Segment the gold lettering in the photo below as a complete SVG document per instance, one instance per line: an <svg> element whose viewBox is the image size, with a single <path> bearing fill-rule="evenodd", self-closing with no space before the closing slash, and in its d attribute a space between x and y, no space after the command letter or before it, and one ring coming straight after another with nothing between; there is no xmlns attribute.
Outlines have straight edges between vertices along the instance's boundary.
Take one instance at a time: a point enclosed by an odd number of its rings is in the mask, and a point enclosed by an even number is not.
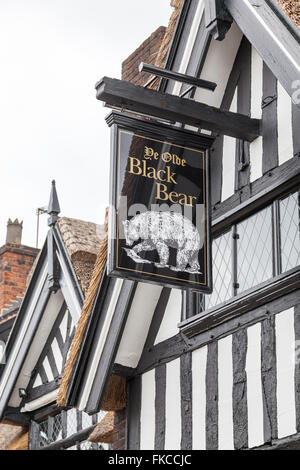
<svg viewBox="0 0 300 470"><path fill-rule="evenodd" d="M156 184L157 189L156 194L156 199L163 201L169 201L173 204L179 203L181 205L193 206L194 204L194 200L197 200L197 197L193 196L190 196L183 193L177 193L176 191L170 192L168 195L167 191L167 187L165 184L157 183Z"/></svg>
<svg viewBox="0 0 300 470"><path fill-rule="evenodd" d="M157 183L156 182L157 190L156 199L164 201L166 201L168 200L167 187L165 184Z"/></svg>
<svg viewBox="0 0 300 470"><path fill-rule="evenodd" d="M167 174L166 173L165 170L159 170L157 173L157 179L161 180L159 181L164 181L165 183L166 179L166 178L160 175L164 174L163 175Z"/></svg>
<svg viewBox="0 0 300 470"><path fill-rule="evenodd" d="M130 161L130 168L129 173L136 175L141 175L142 171L142 169L140 167L140 163L141 163L139 159L133 157L129 157ZM135 171L134 170L135 167L137 170L137 172Z"/></svg>
<svg viewBox="0 0 300 470"><path fill-rule="evenodd" d="M175 171L174 173L173 171L171 175L171 167L167 166L166 169L167 167L167 181L170 183L177 184L176 180L174 179L176 175Z"/></svg>
<svg viewBox="0 0 300 470"><path fill-rule="evenodd" d="M154 149L146 146L144 148L144 158L147 160L151 160L153 157L156 161L157 160L159 156L158 152L155 152Z"/></svg>
<svg viewBox="0 0 300 470"><path fill-rule="evenodd" d="M147 159L151 159L154 153L154 150L152 148L145 146L144 151L144 158Z"/></svg>
<svg viewBox="0 0 300 470"><path fill-rule="evenodd" d="M189 201L191 202L187 205L193 206L194 204L193 200L194 202L194 200L197 201L197 197L189 196Z"/></svg>
<svg viewBox="0 0 300 470"><path fill-rule="evenodd" d="M178 201L178 193L176 192L171 192L169 195L169 200L174 204L176 204Z"/></svg>

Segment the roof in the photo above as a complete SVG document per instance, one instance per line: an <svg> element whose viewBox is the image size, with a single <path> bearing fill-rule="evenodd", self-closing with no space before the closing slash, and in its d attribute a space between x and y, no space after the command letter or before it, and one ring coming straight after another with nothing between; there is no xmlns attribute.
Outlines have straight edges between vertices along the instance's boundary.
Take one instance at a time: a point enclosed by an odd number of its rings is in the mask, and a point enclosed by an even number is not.
<svg viewBox="0 0 300 470"><path fill-rule="evenodd" d="M26 429L22 426L17 426L5 423L0 423L0 450L3 450L8 446L14 441L19 438L23 435Z"/></svg>
<svg viewBox="0 0 300 470"><path fill-rule="evenodd" d="M104 237L104 225L99 225L92 222L86 222L81 220L63 217L58 220L57 225L61 234L64 245L68 254L81 287L84 294L86 294L90 282L94 267L103 237Z"/></svg>
<svg viewBox="0 0 300 470"><path fill-rule="evenodd" d="M290 19L295 23L298 28L300 28L300 5L299 0L277 0L277 1L279 5Z"/></svg>
<svg viewBox="0 0 300 470"><path fill-rule="evenodd" d="M8 308L4 309L3 310L0 316L0 325L7 322L11 319L16 317L23 299L24 298L18 297L16 301L13 301L11 305Z"/></svg>
<svg viewBox="0 0 300 470"><path fill-rule="evenodd" d="M102 225L71 218L63 217L58 220L57 225L61 234L63 242L70 259L80 286L84 295L86 294L90 282L100 245L104 235L104 225ZM22 302L23 296L14 301L7 309L4 309L0 316L0 324L3 324L16 317ZM37 255L27 278L27 288L38 263L40 252L39 250L23 246L17 248L13 246L13 249L21 250L26 254L39 254ZM1 250L7 249L7 244ZM11 250L11 245L8 246Z"/></svg>
<svg viewBox="0 0 300 470"><path fill-rule="evenodd" d="M8 446L6 446L4 450L29 450L29 432L25 432L19 436L12 441Z"/></svg>
<svg viewBox="0 0 300 470"><path fill-rule="evenodd" d="M88 439L90 442L97 443L111 443L113 442L114 432L114 425L115 413L113 412L108 412L100 422L94 429L93 431L90 435Z"/></svg>
<svg viewBox="0 0 300 470"><path fill-rule="evenodd" d="M64 371L58 395L57 402L58 404L63 406L66 401L67 392L78 357L81 344L83 340L90 316L91 315L95 299L98 291L98 287L102 277L102 274L106 265L107 253L107 234L102 240L89 286L86 295L82 311L75 333L70 350L70 352Z"/></svg>

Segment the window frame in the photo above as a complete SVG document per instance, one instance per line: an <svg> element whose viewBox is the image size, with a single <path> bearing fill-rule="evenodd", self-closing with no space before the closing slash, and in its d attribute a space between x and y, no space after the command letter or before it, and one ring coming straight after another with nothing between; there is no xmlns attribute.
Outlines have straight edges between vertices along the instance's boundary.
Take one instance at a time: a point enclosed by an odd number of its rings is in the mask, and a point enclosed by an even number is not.
<svg viewBox="0 0 300 470"><path fill-rule="evenodd" d="M83 442L87 441L87 439L99 422L99 413L92 416L92 425L87 427L82 427L82 413L76 409L76 431L68 436L67 413L74 408L57 408L50 408L44 413L33 414L29 423L29 450L71 450L70 448L76 446L76 450L81 450L80 446ZM61 416L62 438L49 443L49 444L41 447L41 425L47 421L48 428L52 426L53 427L55 417ZM100 443L98 444L91 443L91 450L103 450Z"/></svg>
<svg viewBox="0 0 300 470"><path fill-rule="evenodd" d="M237 194L222 203L221 203L216 216L212 218L212 241L222 235L231 230L246 219L270 206L272 211L273 277L269 280L257 285L246 291L233 296L229 300L203 311L197 312L197 307L203 303L203 294L188 289L183 292L183 309L182 322L177 326L181 329L203 317L215 316L216 312L221 311L223 306L239 304L239 299L253 295L253 303L256 294L265 285L271 285L278 282L285 282L286 275L292 274L297 268L289 270L285 273L281 273L281 251L280 228L280 201L294 192L300 192L299 179L299 157L294 157L280 167L277 167L274 171L276 177L277 172L281 170L282 174L278 183L270 184L266 179L266 175L255 182L256 186L260 187L261 191L251 197L248 195L245 200L231 209L229 209L229 204L231 200L236 199ZM233 253L234 263L233 270L233 276L236 280L237 272L237 253ZM274 180L274 174L270 172L269 175L270 180ZM240 196L243 191L247 192L246 187L244 190L237 192ZM291 282L291 289L293 289L294 283L294 279ZM237 290L233 280L233 291ZM237 308L236 315L242 312ZM212 212L216 211L216 207L213 207ZM236 242L234 249L236 251ZM252 183L251 187L254 192Z"/></svg>

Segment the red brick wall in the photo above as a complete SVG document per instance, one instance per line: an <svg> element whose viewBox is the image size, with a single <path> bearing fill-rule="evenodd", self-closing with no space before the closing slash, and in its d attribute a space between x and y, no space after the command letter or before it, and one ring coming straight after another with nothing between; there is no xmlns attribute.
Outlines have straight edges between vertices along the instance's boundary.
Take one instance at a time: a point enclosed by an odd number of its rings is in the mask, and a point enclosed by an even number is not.
<svg viewBox="0 0 300 470"><path fill-rule="evenodd" d="M117 411L115 412L114 421L114 430L112 448L114 450L125 450L126 448L126 436L126 409L122 409L124 410Z"/></svg>
<svg viewBox="0 0 300 470"><path fill-rule="evenodd" d="M161 26L132 53L122 64L122 79L137 85L144 85L151 77L149 74L141 73L140 74L138 68L141 62L144 62L150 64L154 64L156 60L160 47L166 31L166 27Z"/></svg>
<svg viewBox="0 0 300 470"><path fill-rule="evenodd" d="M26 289L26 280L33 263L39 251L39 250L21 245L7 244L0 248L0 315L4 309L10 306L19 297L23 297Z"/></svg>

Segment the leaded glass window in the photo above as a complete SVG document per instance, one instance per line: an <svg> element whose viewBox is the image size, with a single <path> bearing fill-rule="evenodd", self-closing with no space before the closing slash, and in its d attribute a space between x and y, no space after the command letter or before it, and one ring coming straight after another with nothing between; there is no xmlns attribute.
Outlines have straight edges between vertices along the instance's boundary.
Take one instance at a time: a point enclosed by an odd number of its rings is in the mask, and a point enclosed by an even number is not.
<svg viewBox="0 0 300 470"><path fill-rule="evenodd" d="M50 444L58 443L62 449L71 450L102 450L107 449L108 445L104 444L90 443L87 439L89 433L81 432L85 430L91 430L91 426L98 424L104 416L106 412L101 412L91 416L76 409L71 409L67 411L62 411L54 416L50 416L45 420L39 423L34 422L32 425L37 430L36 434L38 438L35 442L32 448L37 449L48 447ZM74 435L74 440L69 446L65 446L66 439L72 438Z"/></svg>
<svg viewBox="0 0 300 470"><path fill-rule="evenodd" d="M213 240L212 247L213 279L213 293L209 295L202 295L194 293L188 293L196 297L196 301L189 297L189 309L187 318L221 304L229 299L270 279L274 276L281 274L300 265L300 192L298 191L273 202L273 204L258 212L236 225L232 226L230 230Z"/></svg>
<svg viewBox="0 0 300 470"><path fill-rule="evenodd" d="M272 247L272 211L270 206L264 210L259 212L246 220L237 226L237 292L239 293L251 288L269 279L273 276Z"/></svg>
<svg viewBox="0 0 300 470"><path fill-rule="evenodd" d="M231 298L232 294L232 285L233 281L232 276L232 236L231 232L229 232L213 240L212 247L213 272L214 286L214 290L212 294L208 296L205 296L205 304L207 309Z"/></svg>

